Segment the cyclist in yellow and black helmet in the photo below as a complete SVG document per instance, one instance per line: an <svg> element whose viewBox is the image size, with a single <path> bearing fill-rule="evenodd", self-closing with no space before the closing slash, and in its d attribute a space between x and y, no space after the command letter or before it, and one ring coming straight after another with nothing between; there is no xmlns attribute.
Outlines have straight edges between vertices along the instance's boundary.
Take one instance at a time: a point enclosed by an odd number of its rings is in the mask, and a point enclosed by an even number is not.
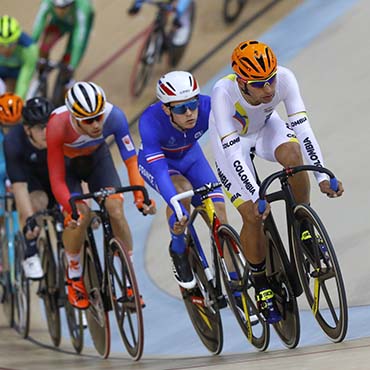
<svg viewBox="0 0 370 370"><path fill-rule="evenodd" d="M0 78L5 81L7 91L14 92L23 99L25 98L35 69L38 58L38 52L37 47L30 36L24 32L23 32L19 23L15 18L8 15L4 15L0 17Z"/></svg>

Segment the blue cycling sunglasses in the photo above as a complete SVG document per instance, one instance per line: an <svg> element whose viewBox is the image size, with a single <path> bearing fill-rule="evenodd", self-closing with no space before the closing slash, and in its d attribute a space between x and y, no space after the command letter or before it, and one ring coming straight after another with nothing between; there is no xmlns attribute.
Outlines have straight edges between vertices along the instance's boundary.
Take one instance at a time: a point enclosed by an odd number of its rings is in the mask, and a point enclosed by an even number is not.
<svg viewBox="0 0 370 370"><path fill-rule="evenodd" d="M172 106L171 105L167 105L172 112L176 114L185 114L188 109L192 111L196 110L198 108L199 104L199 100L197 98L183 103Z"/></svg>
<svg viewBox="0 0 370 370"><path fill-rule="evenodd" d="M264 88L264 87L272 84L275 80L277 76L277 71L276 71L266 79L262 80L252 80L246 81L248 85L249 85L255 88Z"/></svg>

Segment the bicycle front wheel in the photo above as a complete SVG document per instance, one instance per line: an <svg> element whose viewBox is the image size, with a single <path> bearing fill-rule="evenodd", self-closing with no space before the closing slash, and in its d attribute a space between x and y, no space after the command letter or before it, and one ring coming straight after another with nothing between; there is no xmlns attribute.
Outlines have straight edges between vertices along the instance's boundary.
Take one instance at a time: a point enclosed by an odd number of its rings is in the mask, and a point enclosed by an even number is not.
<svg viewBox="0 0 370 370"><path fill-rule="evenodd" d="M216 294L211 282L209 282L205 273L204 268L198 256L191 246L189 249L189 262L196 278L197 283L196 287L190 290L180 287L185 306L194 328L203 344L212 354L217 355L222 351L223 345L223 330L220 312L218 307Z"/></svg>
<svg viewBox="0 0 370 370"><path fill-rule="evenodd" d="M107 256L108 260L108 285L112 304L120 334L123 342L130 356L135 360L139 360L142 356L144 343L144 328L141 299L133 266L127 249L120 239L112 238L109 243L109 251Z"/></svg>
<svg viewBox="0 0 370 370"><path fill-rule="evenodd" d="M30 320L30 295L29 282L25 275L22 265L22 261L24 260L25 242L22 234L18 232L15 239L15 291L14 295L15 301L15 325L16 329L23 338L27 338L29 334Z"/></svg>
<svg viewBox="0 0 370 370"><path fill-rule="evenodd" d="M161 47L162 43L158 42L158 38L162 36L157 32L154 31L153 27L150 27L147 34L144 42L138 54L137 60L135 62L134 67L132 73L130 77L130 90L131 96L136 97L140 96L147 85L150 79L155 64L159 58L160 49L159 51L157 47Z"/></svg>
<svg viewBox="0 0 370 370"><path fill-rule="evenodd" d="M11 279L10 264L8 250L9 252L9 246L7 238L4 236L1 241L2 241L2 259L1 264L2 266L1 279L0 283L2 288L1 295L1 299L0 303L2 303L4 313L7 325L10 327L14 327L14 309L15 299L12 286Z"/></svg>
<svg viewBox="0 0 370 370"><path fill-rule="evenodd" d="M340 268L333 245L323 224L316 212L309 206L304 204L300 204L295 207L294 212L297 221L296 225L297 229L291 228L294 256L300 280L305 292L306 298L316 320L327 336L334 342L339 342L343 340L347 332L348 322L348 309L345 288ZM311 239L309 244L301 241L300 234L300 226L303 221L305 225L309 225L309 231L311 235Z"/></svg>
<svg viewBox="0 0 370 370"><path fill-rule="evenodd" d="M106 311L101 291L101 283L95 263L100 263L99 261L95 261L93 253L90 246L85 247L84 266L84 282L89 298L90 305L86 312L86 317L89 330L94 346L97 351L103 358L108 358L110 351L110 329L108 312Z"/></svg>
<svg viewBox="0 0 370 370"><path fill-rule="evenodd" d="M286 268L290 264L283 245L278 246L276 241L268 230L266 230L267 244L268 248L266 262L266 273L270 286L275 294L276 304L283 319L273 325L275 330L286 347L291 349L297 347L300 337L300 321L298 304L291 285Z"/></svg>
<svg viewBox="0 0 370 370"><path fill-rule="evenodd" d="M223 250L224 256L229 256L228 261L224 258L220 259L220 264L224 285L228 298L229 305L235 316L243 332L253 346L262 351L266 350L269 344L270 335L269 326L258 310L255 302L251 297L252 284L250 280L250 275L247 263L242 251L240 241L237 233L231 226L224 224L219 227L218 232L220 242ZM230 271L235 274L233 278L230 277ZM237 299L240 300L240 304L237 303Z"/></svg>

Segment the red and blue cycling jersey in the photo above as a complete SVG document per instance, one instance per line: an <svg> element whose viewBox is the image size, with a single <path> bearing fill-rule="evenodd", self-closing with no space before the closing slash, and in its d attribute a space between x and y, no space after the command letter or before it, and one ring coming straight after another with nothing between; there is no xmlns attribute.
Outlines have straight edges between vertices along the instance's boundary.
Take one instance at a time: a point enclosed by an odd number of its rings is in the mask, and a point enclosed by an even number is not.
<svg viewBox="0 0 370 370"><path fill-rule="evenodd" d="M98 149L98 147L104 143L107 137L113 135L123 161L127 167L130 185L145 185L138 170L136 151L129 130L127 119L123 112L117 107L107 102L105 108L105 112L103 120L103 129L102 133L97 139L77 132L71 121L71 116L66 106L62 106L54 110L48 122L47 129L48 163L51 187L55 197L65 210L69 212L70 208L69 204L70 192L66 182L66 169L64 157L74 158L80 156L88 156Z"/></svg>
<svg viewBox="0 0 370 370"><path fill-rule="evenodd" d="M178 193L177 192L170 178L171 175L180 174L189 180L193 187L198 187L210 182L217 182L217 179L211 167L203 153L198 141L208 129L208 120L211 107L210 98L205 95L199 95L198 118L194 128L184 131L178 130L162 109L162 103L158 102L150 106L142 113L139 123L139 130L142 141L138 156L140 173L149 184L162 195L166 202L170 206L170 198ZM223 195L221 190L217 189L210 195L214 201L223 201Z"/></svg>

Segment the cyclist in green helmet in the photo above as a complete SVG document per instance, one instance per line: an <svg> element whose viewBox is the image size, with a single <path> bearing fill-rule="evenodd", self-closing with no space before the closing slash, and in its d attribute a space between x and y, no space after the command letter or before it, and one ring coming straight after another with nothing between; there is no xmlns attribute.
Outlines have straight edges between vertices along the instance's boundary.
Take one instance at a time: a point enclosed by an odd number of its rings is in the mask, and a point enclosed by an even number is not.
<svg viewBox="0 0 370 370"><path fill-rule="evenodd" d="M23 99L25 98L38 60L38 51L37 46L29 35L22 31L20 24L15 18L7 15L0 16L0 78L3 79L6 85L6 90L10 92L14 92Z"/></svg>

